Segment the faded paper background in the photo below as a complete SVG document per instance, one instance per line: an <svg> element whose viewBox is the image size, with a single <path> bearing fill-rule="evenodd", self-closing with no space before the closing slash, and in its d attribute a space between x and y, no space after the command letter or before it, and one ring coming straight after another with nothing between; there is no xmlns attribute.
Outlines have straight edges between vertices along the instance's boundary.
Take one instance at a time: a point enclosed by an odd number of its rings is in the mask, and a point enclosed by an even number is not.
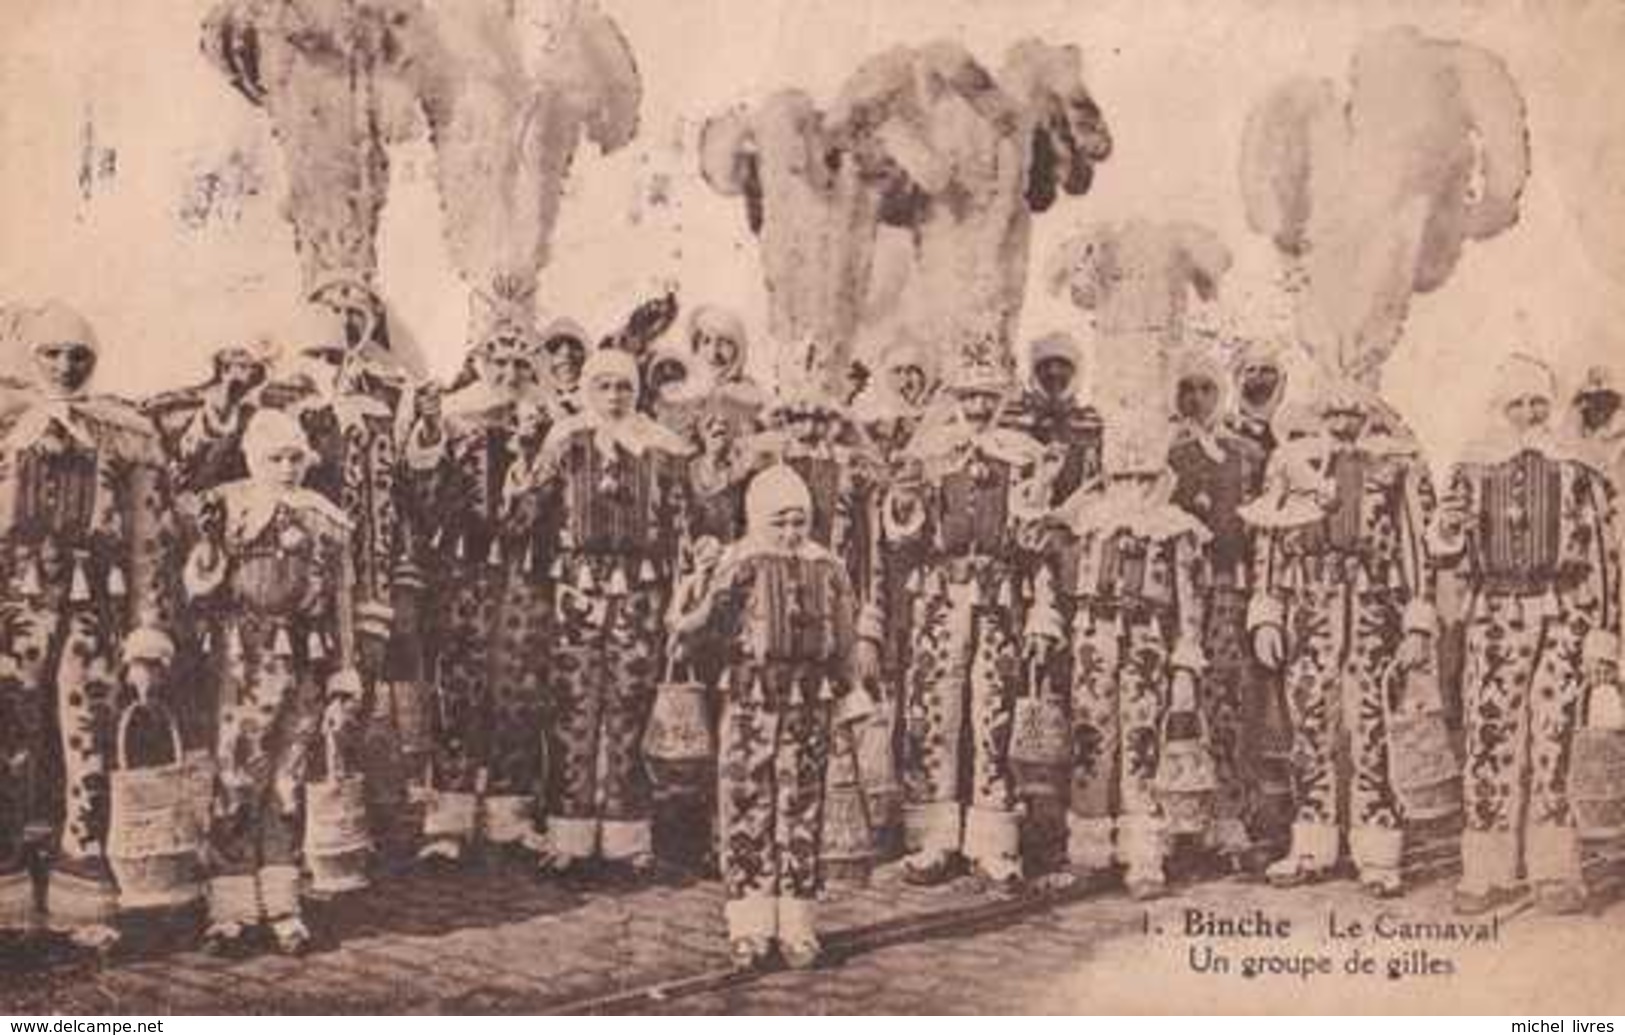
<svg viewBox="0 0 1625 1035"><path fill-rule="evenodd" d="M1481 415L1495 360L1515 347L1550 359L1569 388L1588 364L1622 359L1618 329L1625 314L1625 76L1625 4L1610 2L1221 0L601 0L629 38L644 77L642 128L633 145L607 159L585 145L578 154L540 296L544 316L570 315L600 334L664 280L677 281L685 307L709 301L741 308L760 338L766 313L757 250L736 199L714 195L697 173L694 144L704 118L783 86L801 86L824 104L860 60L890 45L951 37L992 63L1014 39L1033 35L1082 47L1087 83L1109 122L1116 146L1086 197L1064 197L1037 222L1022 339L1084 321L1078 309L1044 291L1039 269L1057 244L1082 223L1136 217L1197 220L1215 230L1236 256L1216 303L1197 307L1194 320L1285 341L1292 333L1274 249L1246 226L1237 171L1248 109L1278 80L1301 73L1346 80L1349 58L1365 34L1398 23L1486 47L1506 60L1527 101L1533 165L1518 224L1491 240L1469 244L1449 283L1416 299L1387 376L1387 393L1424 439L1436 470L1446 464ZM277 209L284 189L280 161L266 118L231 90L198 51L198 25L211 0L0 0L0 304L58 296L82 308L102 333L102 387L135 395L203 379L209 349L273 327L299 299L291 230ZM466 296L446 257L427 141L398 148L382 233L382 291L438 375L455 370L465 350ZM1601 976L1569 967L1593 945L1624 967L1618 933L1577 920L1553 929L1547 941L1434 996L1405 994L1396 1007L1510 1010L1559 978L1609 1002ZM1065 1000L1069 1008L1249 1009L1248 988L1235 1000L1133 959L1101 961ZM1282 989L1277 1008L1376 1006L1365 996Z"/></svg>

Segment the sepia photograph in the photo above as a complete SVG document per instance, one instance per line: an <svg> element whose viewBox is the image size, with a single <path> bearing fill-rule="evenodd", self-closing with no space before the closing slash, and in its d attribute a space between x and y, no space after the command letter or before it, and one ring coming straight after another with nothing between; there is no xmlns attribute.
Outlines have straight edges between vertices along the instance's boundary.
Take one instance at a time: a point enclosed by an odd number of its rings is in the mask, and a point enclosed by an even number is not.
<svg viewBox="0 0 1625 1035"><path fill-rule="evenodd" d="M401 1015L1508 1015L1625 1015L1625 330L1625 3L1575 0L0 0L0 1016L30 1018Z"/></svg>

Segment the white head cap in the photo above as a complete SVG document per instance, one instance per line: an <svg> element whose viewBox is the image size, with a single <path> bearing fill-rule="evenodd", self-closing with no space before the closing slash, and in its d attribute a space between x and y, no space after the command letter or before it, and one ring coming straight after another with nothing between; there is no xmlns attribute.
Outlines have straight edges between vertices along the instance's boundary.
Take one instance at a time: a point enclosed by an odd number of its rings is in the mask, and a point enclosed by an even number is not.
<svg viewBox="0 0 1625 1035"><path fill-rule="evenodd" d="M1496 384L1493 398L1497 407L1502 408L1519 398L1538 397L1555 404L1558 394L1556 379L1552 369L1542 361L1521 353L1513 353L1505 358L1497 367Z"/></svg>
<svg viewBox="0 0 1625 1035"><path fill-rule="evenodd" d="M86 319L71 307L57 300L50 300L39 306L24 311L21 315L17 331L19 339L31 351L47 345L71 343L82 344L99 355L100 347L94 330Z"/></svg>
<svg viewBox="0 0 1625 1035"><path fill-rule="evenodd" d="M764 530L771 516L789 509L797 508L811 511L811 498L807 485L791 467L780 464L766 468L753 478L746 493L747 528L754 533Z"/></svg>
<svg viewBox="0 0 1625 1035"><path fill-rule="evenodd" d="M241 448L251 474L257 474L263 469L264 461L273 454L287 448L296 448L303 452L308 462L315 455L297 419L282 411L273 409L260 409L254 414L244 431Z"/></svg>

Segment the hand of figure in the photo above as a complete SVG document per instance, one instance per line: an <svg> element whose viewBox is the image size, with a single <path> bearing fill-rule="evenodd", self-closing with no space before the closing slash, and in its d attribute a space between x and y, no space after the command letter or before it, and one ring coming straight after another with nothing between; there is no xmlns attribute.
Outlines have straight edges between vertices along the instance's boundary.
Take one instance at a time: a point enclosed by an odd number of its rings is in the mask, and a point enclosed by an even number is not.
<svg viewBox="0 0 1625 1035"><path fill-rule="evenodd" d="M1271 671L1280 670L1284 659L1284 647L1282 631L1278 625L1262 625L1253 632L1253 648L1254 654L1259 663Z"/></svg>

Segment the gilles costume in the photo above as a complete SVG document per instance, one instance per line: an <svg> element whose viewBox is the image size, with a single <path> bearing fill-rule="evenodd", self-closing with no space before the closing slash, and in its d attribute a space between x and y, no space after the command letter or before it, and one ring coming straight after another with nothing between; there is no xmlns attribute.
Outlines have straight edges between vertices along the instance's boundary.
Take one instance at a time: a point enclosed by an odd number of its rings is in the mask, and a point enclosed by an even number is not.
<svg viewBox="0 0 1625 1035"><path fill-rule="evenodd" d="M1168 841L1153 784L1158 772L1162 722L1172 705L1173 681L1183 679L1188 697L1206 667L1203 644L1204 551L1212 537L1197 519L1167 500L1171 485L1152 421L1128 421L1134 441L1116 442L1109 453L1110 479L1104 492L1078 493L1061 510L1066 530L1038 582L1039 612L1056 611L1068 621L1065 630L1051 626L1051 634L1068 645L1073 737L1073 760L1068 821L1068 856L1074 868L1101 872L1116 862L1126 866L1126 883L1135 896L1149 896L1162 890ZM1187 713L1197 704L1193 698L1181 703Z"/></svg>
<svg viewBox="0 0 1625 1035"><path fill-rule="evenodd" d="M1047 448L1059 450L1060 466L1056 473L1050 502L1056 505L1070 498L1080 487L1097 481L1102 472L1103 427L1100 415L1094 408L1077 402L1075 379L1064 394L1054 395L1040 385L1036 376L1037 367L1046 360L1057 359L1069 363L1075 375L1082 363L1077 342L1067 334L1053 334L1032 342L1028 359L1029 383L1016 402L1006 408L1000 424L1025 435Z"/></svg>
<svg viewBox="0 0 1625 1035"><path fill-rule="evenodd" d="M768 430L750 439L745 448L758 472L782 465L795 473L808 489L810 501L808 538L844 562L855 600L855 629L860 651L878 668L885 636L881 598L880 501L880 464L878 455L845 406L822 392L811 379L792 376L783 397L766 414ZM853 774L868 803L884 805L885 813L866 812L867 837L859 830L855 840L868 843L856 847L866 858L881 832L895 831L900 821L894 785L888 801L879 782L891 776L871 768ZM833 749L844 765L857 766L859 735L877 736L890 743L893 726L870 730L839 729ZM831 768L832 782L848 776L842 768ZM835 855L840 837L831 836L825 840ZM874 670L861 677L879 676Z"/></svg>
<svg viewBox="0 0 1625 1035"><path fill-rule="evenodd" d="M164 459L155 427L134 408L117 399L64 390L35 389L0 417L0 659L0 903L0 926L34 926L34 890L25 869L30 856L50 859L46 922L93 946L111 943L115 888L105 859L110 765L123 671L138 661L165 669L175 654L170 632L176 605L174 539ZM98 346L91 326L66 306L53 302L22 314L18 336L35 351L54 346L81 346L95 356Z"/></svg>
<svg viewBox="0 0 1625 1035"><path fill-rule="evenodd" d="M1468 912L1489 908L1518 886L1520 868L1541 898L1567 899L1561 911L1578 906L1582 890L1579 850L1566 788L1573 733L1580 719L1586 665L1618 660L1620 558L1612 492L1605 475L1589 464L1577 446L1559 438L1542 423L1520 429L1507 424L1472 444L1454 469L1430 541L1441 564L1465 567L1471 596L1468 612L1464 690L1466 749L1463 789L1466 809L1459 905ZM1551 371L1536 361L1514 355L1503 367L1497 401L1502 407L1527 399L1557 400Z"/></svg>
<svg viewBox="0 0 1625 1035"><path fill-rule="evenodd" d="M312 456L298 424L278 411L263 411L252 419L243 441L252 477L213 489L199 504L199 527L185 567L184 585L207 630L209 680L218 699L217 790L209 832L212 870L208 891L210 937L228 945L265 920L285 951L300 951L309 937L300 919L299 862L303 786L331 763L356 765L355 720L363 690L355 661L349 520L336 506L312 490L280 484L267 468L272 454L293 449ZM329 759L322 750L324 733L332 734L339 750Z"/></svg>
<svg viewBox="0 0 1625 1035"><path fill-rule="evenodd" d="M1213 365L1198 363L1181 372L1179 382L1202 380L1211 385L1218 407L1207 422L1186 414L1166 458L1173 478L1171 503L1199 521L1209 535L1203 576L1193 588L1200 595L1201 651L1208 661L1201 693L1219 785L1214 840L1221 852L1234 858L1248 849L1251 839L1246 825L1259 775L1261 726L1266 720L1264 675L1253 659L1247 634L1247 609L1252 577L1252 535L1239 510L1261 492L1267 457L1263 447L1252 438L1239 435L1222 425L1223 385Z"/></svg>
<svg viewBox="0 0 1625 1035"><path fill-rule="evenodd" d="M687 521L686 442L640 413L616 416L594 401L593 378L621 377L637 391L637 366L632 356L616 348L592 352L582 374L584 410L552 427L533 466L512 480L511 504L521 510L516 522L542 521L554 599L547 678L554 711L548 732L547 833L554 866L599 856L644 867L652 862L649 789L639 749L665 654L664 617Z"/></svg>
<svg viewBox="0 0 1625 1035"><path fill-rule="evenodd" d="M909 587L914 641L906 677L907 706L903 774L910 842L920 847L906 862L918 880L943 880L961 854L999 882L1020 878L1019 835L1008 756L1012 711L1021 682L1024 599L1017 532L1043 509L1045 487L1035 475L1042 448L1026 435L992 426L996 410L981 429L960 415L921 435L904 454L914 477L892 486L881 513L886 548L919 548L921 560ZM1003 395L1007 375L990 364L966 363L948 387L957 394Z"/></svg>
<svg viewBox="0 0 1625 1035"><path fill-rule="evenodd" d="M1363 882L1382 895L1399 890L1402 832L1390 779L1383 691L1384 673L1408 635L1432 639L1435 623L1432 601L1433 578L1424 540L1434 498L1427 470L1414 441L1377 430L1389 411L1363 388L1343 380L1320 399L1321 431L1278 447L1271 461L1264 495L1242 511L1256 535L1253 586L1246 619L1256 647L1265 628L1284 640L1283 668L1291 722L1297 809L1288 854L1268 868L1271 879L1282 884L1319 877L1336 865L1345 822L1350 854ZM1349 759L1346 818L1342 818L1338 751L1344 737Z"/></svg>
<svg viewBox="0 0 1625 1035"><path fill-rule="evenodd" d="M751 470L744 443L760 430L769 398L759 385L745 374L749 347L742 322L732 312L708 305L695 311L690 323L690 347L699 361L711 358L703 353L720 339L733 342L733 352L726 362L710 366L705 391L692 405L692 420L683 430L690 438L696 453L690 471L694 495L693 537L712 536L722 543L734 542L744 533L744 487Z"/></svg>
<svg viewBox="0 0 1625 1035"><path fill-rule="evenodd" d="M402 449L428 580L438 605L429 619L436 702L432 789L424 821L425 855L456 859L479 832L493 845L539 846L537 793L542 777L542 711L546 693L547 638L552 604L545 575L548 559L535 522L515 526L506 519L505 502L509 478L532 458L551 421L535 382L535 354L521 332L491 334L479 347L476 379L444 398L437 428L420 419ZM500 359L517 382L494 384L492 369Z"/></svg>
<svg viewBox="0 0 1625 1035"><path fill-rule="evenodd" d="M1228 431L1257 444L1268 459L1278 444L1274 421L1284 398L1287 381L1286 372L1276 351L1265 346L1249 345L1243 348L1234 365L1232 390L1234 408L1224 419Z"/></svg>
<svg viewBox="0 0 1625 1035"><path fill-rule="evenodd" d="M820 887L820 848L832 713L848 693L850 656L854 645L853 594L842 562L818 543L777 536L770 522L787 510L810 516L812 501L805 484L786 466L773 466L756 475L748 492L748 534L724 553L687 622L691 629L708 620L726 644L719 745L719 791L723 876L728 898L726 912L729 934L741 963L749 964L775 938L790 960L817 954L812 906Z"/></svg>
<svg viewBox="0 0 1625 1035"><path fill-rule="evenodd" d="M408 530L402 526L395 405L398 400L399 376L370 343L344 359L329 391L322 383L323 373L316 374L317 392L294 400L286 409L297 418L316 456L306 484L338 506L352 524L351 545L356 582L354 593L358 631L381 642L389 638L395 614L393 603L398 562L410 555ZM362 674L370 689L384 673L364 663ZM416 579L402 589L417 590Z"/></svg>

